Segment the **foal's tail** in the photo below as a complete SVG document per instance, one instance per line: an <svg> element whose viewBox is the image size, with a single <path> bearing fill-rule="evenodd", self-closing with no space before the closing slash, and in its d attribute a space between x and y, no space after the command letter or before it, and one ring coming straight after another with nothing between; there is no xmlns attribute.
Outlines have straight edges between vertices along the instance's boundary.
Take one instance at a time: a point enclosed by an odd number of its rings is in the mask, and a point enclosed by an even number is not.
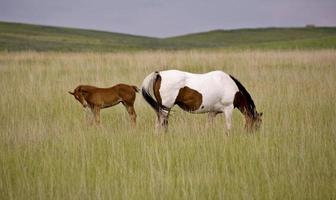
<svg viewBox="0 0 336 200"><path fill-rule="evenodd" d="M131 87L135 90L134 91L138 93L140 90L137 86L132 85Z"/></svg>
<svg viewBox="0 0 336 200"><path fill-rule="evenodd" d="M162 102L158 102L156 98L155 99L154 89L154 85L158 78L162 78L161 77L158 71L155 71L147 76L143 81L141 88L142 92L142 95L147 103L154 109L157 114L164 110L167 110L167 108L160 103Z"/></svg>

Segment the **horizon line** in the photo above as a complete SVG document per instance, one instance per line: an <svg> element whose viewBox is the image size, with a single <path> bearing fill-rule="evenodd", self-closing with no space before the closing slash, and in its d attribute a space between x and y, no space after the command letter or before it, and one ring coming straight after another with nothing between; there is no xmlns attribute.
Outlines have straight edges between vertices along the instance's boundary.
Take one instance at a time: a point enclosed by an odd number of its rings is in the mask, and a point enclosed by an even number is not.
<svg viewBox="0 0 336 200"><path fill-rule="evenodd" d="M174 35L165 37L151 36L134 34L130 33L120 32L108 31L110 30L97 29L81 27L74 27L44 24L32 23L21 22L15 21L4 21L0 20L0 23L17 24L24 25L41 26L53 28L78 29L76 30L80 30L91 31L106 33L118 34L122 35L140 37L156 39L167 39L171 38L180 37L205 33L219 31L230 31L243 30L270 29L274 29L279 28L277 29L296 28L336 28L336 26L320 26L316 24L306 24L303 26L272 26L250 27L233 28L225 29L221 28L215 29L210 29L202 31L196 32L192 32L178 35Z"/></svg>

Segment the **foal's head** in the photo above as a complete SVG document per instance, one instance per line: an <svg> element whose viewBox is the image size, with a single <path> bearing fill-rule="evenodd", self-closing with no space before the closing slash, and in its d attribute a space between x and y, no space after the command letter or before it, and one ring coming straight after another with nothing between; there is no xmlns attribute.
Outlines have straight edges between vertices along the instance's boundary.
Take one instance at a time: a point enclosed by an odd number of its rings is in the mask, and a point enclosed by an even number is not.
<svg viewBox="0 0 336 200"><path fill-rule="evenodd" d="M75 99L79 101L83 106L85 109L88 105L88 104L84 97L83 92L81 89L81 86L79 86L73 91L75 92L70 92L69 90L69 93L75 97Z"/></svg>

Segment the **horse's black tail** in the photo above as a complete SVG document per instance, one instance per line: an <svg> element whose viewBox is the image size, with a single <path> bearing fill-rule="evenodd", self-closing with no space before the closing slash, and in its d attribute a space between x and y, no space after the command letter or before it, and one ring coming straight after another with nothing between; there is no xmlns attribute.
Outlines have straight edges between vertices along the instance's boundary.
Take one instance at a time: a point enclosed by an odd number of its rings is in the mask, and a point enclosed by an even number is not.
<svg viewBox="0 0 336 200"><path fill-rule="evenodd" d="M142 95L147 103L154 109L157 114L163 109L163 107L155 98L154 100L153 94L155 97L154 92L154 84L157 79L159 75L159 72L156 71L148 75L144 80L141 87Z"/></svg>

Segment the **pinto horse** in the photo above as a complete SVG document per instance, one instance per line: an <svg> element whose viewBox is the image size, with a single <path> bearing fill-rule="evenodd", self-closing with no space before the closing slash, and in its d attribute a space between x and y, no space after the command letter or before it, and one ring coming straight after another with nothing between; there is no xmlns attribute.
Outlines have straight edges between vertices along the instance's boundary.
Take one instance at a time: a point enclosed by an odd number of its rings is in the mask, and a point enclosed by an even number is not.
<svg viewBox="0 0 336 200"><path fill-rule="evenodd" d="M75 88L74 92L68 92L72 95L81 103L84 108L90 108L90 109L94 116L96 124L100 124L100 109L111 107L120 103L124 105L130 117L132 123L135 127L136 121L136 113L134 107L134 103L136 96L136 92L139 92L139 90L136 86L132 86L124 84L118 84L109 88L99 88L94 86L86 85L80 85Z"/></svg>
<svg viewBox="0 0 336 200"><path fill-rule="evenodd" d="M229 131L231 128L231 117L234 108L238 108L245 117L246 122L245 127L248 130L255 130L259 128L262 122L261 118L262 114L257 112L255 105L250 95L243 85L238 80L232 76L227 74L222 71L214 71L203 74L195 74L177 70L169 70L165 71L157 71L150 74L145 78L141 86L142 94L147 103L154 109L157 115L157 128L163 128L167 131L169 113L172 107L176 104L184 110L193 113L208 113L209 121L212 121L217 114L221 113L225 113L226 126Z"/></svg>

